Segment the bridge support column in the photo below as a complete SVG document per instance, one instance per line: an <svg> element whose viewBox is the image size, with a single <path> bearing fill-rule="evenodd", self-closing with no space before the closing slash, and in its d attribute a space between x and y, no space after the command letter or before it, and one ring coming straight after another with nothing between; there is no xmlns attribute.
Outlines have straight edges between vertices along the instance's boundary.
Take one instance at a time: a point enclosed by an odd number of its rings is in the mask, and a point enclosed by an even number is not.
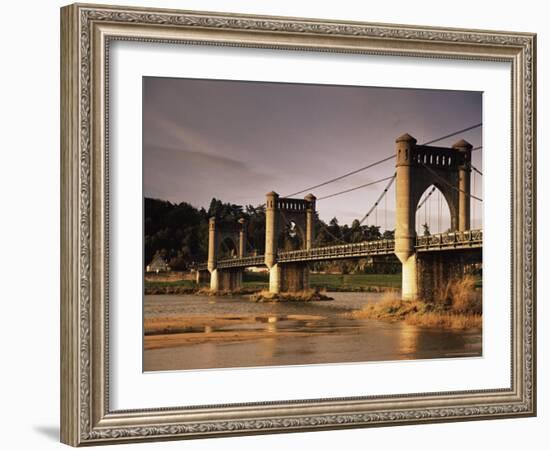
<svg viewBox="0 0 550 450"><path fill-rule="evenodd" d="M453 148L463 154L462 162L458 169L458 231L470 230L470 189L471 167L471 153L473 146L465 140L461 140L454 144Z"/></svg>
<svg viewBox="0 0 550 450"><path fill-rule="evenodd" d="M211 291L218 292L222 291L229 292L233 292L238 291L242 289L243 273L242 269L216 269L211 273L210 286Z"/></svg>
<svg viewBox="0 0 550 450"><path fill-rule="evenodd" d="M217 259L217 243L216 220L214 216L209 219L209 230L208 253L208 257L207 264L208 270L212 273L216 267Z"/></svg>
<svg viewBox="0 0 550 450"><path fill-rule="evenodd" d="M269 192L266 196L266 205L265 244L265 264L270 269L276 264L277 254L277 239L278 225L277 221L278 199L279 197L277 193L273 192Z"/></svg>
<svg viewBox="0 0 550 450"><path fill-rule="evenodd" d="M207 270L197 270L196 272L196 276L195 281L198 285L206 283L210 283L210 272Z"/></svg>
<svg viewBox="0 0 550 450"><path fill-rule="evenodd" d="M418 263L416 254L412 254L402 265L402 300L415 300L419 298L418 273Z"/></svg>
<svg viewBox="0 0 550 450"><path fill-rule="evenodd" d="M411 166L413 159L413 150L416 143L416 139L406 133L396 139L396 219L395 242L395 253L402 265L402 298L405 300L413 300L418 298L417 268L417 262L414 248L416 236L415 221L416 206L412 204L411 200L412 194L412 185Z"/></svg>
<svg viewBox="0 0 550 450"><path fill-rule="evenodd" d="M303 263L290 263L286 264L276 264L270 269L269 273L270 277L269 282L269 291L272 293L277 294L281 292L297 292L304 291L309 289L309 268L307 264Z"/></svg>
<svg viewBox="0 0 550 450"><path fill-rule="evenodd" d="M305 248L309 251L312 247L315 239L314 230L314 223L315 211L316 197L310 193L304 198L308 203L308 207L306 211L306 223L305 244Z"/></svg>
<svg viewBox="0 0 550 450"><path fill-rule="evenodd" d="M275 294L279 294L281 290L281 286L280 282L281 276L281 267L278 263L269 268L269 292Z"/></svg>
<svg viewBox="0 0 550 450"><path fill-rule="evenodd" d="M395 241L395 254L404 266L407 261L414 253L414 248L416 236L415 223L416 206L412 204L411 200L412 194L412 184L411 167L413 155L413 150L416 143L416 139L407 134L405 134L396 139L397 148L396 167L396 218Z"/></svg>
<svg viewBox="0 0 550 450"><path fill-rule="evenodd" d="M239 243L238 254L239 258L243 258L246 254L246 222L244 218L240 218L238 221L239 225L240 223L239 234Z"/></svg>

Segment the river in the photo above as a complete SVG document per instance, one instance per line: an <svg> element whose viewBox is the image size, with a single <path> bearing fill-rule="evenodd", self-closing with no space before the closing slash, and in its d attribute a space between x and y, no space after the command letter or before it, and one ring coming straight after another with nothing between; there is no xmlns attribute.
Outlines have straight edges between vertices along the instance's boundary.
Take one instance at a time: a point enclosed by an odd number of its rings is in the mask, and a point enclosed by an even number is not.
<svg viewBox="0 0 550 450"><path fill-rule="evenodd" d="M379 293L353 293L335 292L330 294L334 301L308 302L254 303L246 297L218 297L194 295L146 295L144 305L144 318L151 323L171 322L170 332L158 331L145 336L144 371L203 369L219 368L377 361L482 356L482 334L480 329L458 330L420 327L399 322L350 318L348 312L360 309L367 303L380 301L384 295ZM179 320L184 326L172 328Z"/></svg>

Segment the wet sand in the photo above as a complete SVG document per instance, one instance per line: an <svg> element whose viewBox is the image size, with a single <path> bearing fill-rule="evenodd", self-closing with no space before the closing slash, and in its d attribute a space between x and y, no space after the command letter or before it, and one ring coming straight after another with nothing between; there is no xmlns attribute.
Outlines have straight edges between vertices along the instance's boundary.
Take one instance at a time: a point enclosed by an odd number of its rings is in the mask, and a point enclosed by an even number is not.
<svg viewBox="0 0 550 450"><path fill-rule="evenodd" d="M144 350L177 346L187 344L220 341L240 341L248 339L257 339L265 337L266 333L272 332L276 327L269 325L286 321L307 322L316 321L326 319L322 316L300 315L285 315L261 314L240 316L231 315L209 316L174 316L146 319L144 329L145 334L144 345ZM279 326L277 337L292 335L307 335L311 333L307 329L301 332L295 329L290 329L286 331Z"/></svg>

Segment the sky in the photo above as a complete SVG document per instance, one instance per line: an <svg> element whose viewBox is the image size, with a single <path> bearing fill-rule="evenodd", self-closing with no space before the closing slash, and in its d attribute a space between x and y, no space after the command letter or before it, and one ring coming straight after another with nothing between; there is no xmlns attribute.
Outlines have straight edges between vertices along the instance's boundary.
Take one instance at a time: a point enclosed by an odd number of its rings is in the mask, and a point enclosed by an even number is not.
<svg viewBox="0 0 550 450"><path fill-rule="evenodd" d="M143 77L143 131L144 195L177 203L184 201L198 207L208 207L212 197L236 204L262 205L266 193L274 190L282 196L313 186L394 154L396 138L404 133L414 136L420 144L482 122L482 92L382 88L376 87L314 85L303 84ZM387 182L382 182L349 193L318 201L317 209L322 220L328 221L335 216L342 225L361 218L377 199ZM391 160L375 167L311 191L318 198L393 175L396 164ZM419 222L428 221L432 232L445 231L449 225L449 212L442 197L437 190L418 214ZM395 191L393 185L387 196L364 224L378 224L384 229L394 229ZM433 145L449 146L463 138L475 147L482 146L482 126ZM472 228L481 226L482 205L472 199ZM482 149L474 152L473 164L482 172ZM481 176L476 175L475 195L483 197Z"/></svg>

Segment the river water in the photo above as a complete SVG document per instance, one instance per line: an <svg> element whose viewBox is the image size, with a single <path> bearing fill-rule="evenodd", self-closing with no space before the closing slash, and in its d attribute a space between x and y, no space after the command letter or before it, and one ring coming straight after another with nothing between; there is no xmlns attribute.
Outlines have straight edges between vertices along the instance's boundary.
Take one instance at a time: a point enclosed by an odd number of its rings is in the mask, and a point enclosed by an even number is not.
<svg viewBox="0 0 550 450"><path fill-rule="evenodd" d="M146 320L183 317L188 326L170 334L145 337L144 364L144 371L198 369L354 362L481 356L482 334L480 329L458 330L420 327L399 322L350 318L349 312L360 309L367 303L380 301L384 295L379 293L330 293L334 301L307 302L255 303L244 297L217 297L193 295L145 295L144 312Z"/></svg>

